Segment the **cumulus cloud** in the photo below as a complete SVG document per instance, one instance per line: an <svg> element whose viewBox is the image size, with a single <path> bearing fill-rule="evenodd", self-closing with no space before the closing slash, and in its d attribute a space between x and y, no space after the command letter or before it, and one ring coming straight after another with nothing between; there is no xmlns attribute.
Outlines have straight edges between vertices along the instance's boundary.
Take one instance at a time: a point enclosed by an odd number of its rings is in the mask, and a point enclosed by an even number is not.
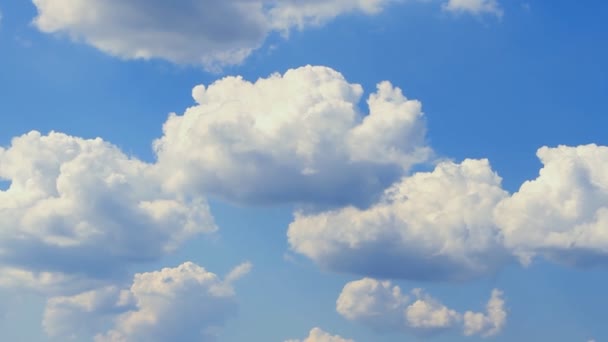
<svg viewBox="0 0 608 342"><path fill-rule="evenodd" d="M32 0L39 13L33 22L41 31L49 33L64 33L76 40L81 40L111 55L127 59L137 59L162 58L176 63L199 64L211 69L242 62L252 51L260 47L269 34L276 31L286 33L295 28L301 29L313 25L320 25L344 13L360 13L368 15L377 13L392 0L314 0L310 1L290 0L238 0L234 1L214 0L183 0L169 3L158 0L108 0L104 1L84 0Z"/></svg>
<svg viewBox="0 0 608 342"><path fill-rule="evenodd" d="M225 282L230 284L239 279L245 276L250 272L254 265L250 262L246 262L234 268L225 278Z"/></svg>
<svg viewBox="0 0 608 342"><path fill-rule="evenodd" d="M61 296L53 297L48 299L44 313L43 322L43 327L48 336L55 337L65 337L73 339L85 337L92 337L91 333L95 331L101 331L111 324L116 315L123 313L127 311L136 309L134 299L132 293L127 289L121 289L116 286L109 286L98 289L89 291L71 296Z"/></svg>
<svg viewBox="0 0 608 342"><path fill-rule="evenodd" d="M318 26L342 14L358 12L367 15L373 15L382 11L387 4L403 1L401 0L313 0L309 1L287 0L289 1L275 2L275 6L268 11L268 15L273 27L278 30L284 32L293 27L303 29L309 26Z"/></svg>
<svg viewBox="0 0 608 342"><path fill-rule="evenodd" d="M425 144L425 123L420 102L407 99L399 89L386 82L381 82L376 92L368 97L369 114L364 115L358 104L363 93L361 85L348 83L341 74L327 67L306 66L250 82L238 77L226 77L206 87L201 85L194 88L193 96L198 104L190 108L182 115L171 114L163 127L164 135L154 143L160 173L166 176L165 188L170 191L188 194L204 192L230 201L249 204L300 203L329 205L369 201L413 165L426 160L432 151Z"/></svg>
<svg viewBox="0 0 608 342"><path fill-rule="evenodd" d="M341 336L336 335L332 335L328 333L317 327L314 327L310 332L308 337L303 340L287 340L284 342L353 342L355 340L342 338Z"/></svg>
<svg viewBox="0 0 608 342"><path fill-rule="evenodd" d="M409 332L420 335L430 335L449 330L460 329L466 335L492 336L500 332L505 325L507 316L501 291L494 290L488 303L486 313L468 311L463 314L447 307L420 289L413 289L409 295L403 295L399 286L394 286L388 281L379 281L368 277L360 280L347 283L343 289L337 301L337 311L347 319L358 322L380 331L394 331Z"/></svg>
<svg viewBox="0 0 608 342"><path fill-rule="evenodd" d="M405 308L405 321L408 326L416 330L432 332L451 328L461 320L462 315L454 310L448 308L444 305L424 292L420 289L416 289L412 292L415 296L416 300Z"/></svg>
<svg viewBox="0 0 608 342"><path fill-rule="evenodd" d="M492 213L496 205L509 195L500 187L501 179L491 168L488 160L472 160L468 159L459 164L448 162L439 163L433 172L422 172L406 177L386 190L380 201L367 209L349 207L316 214L295 214L295 220L289 225L288 238L292 250L305 255L326 269L385 278L397 277L418 280L463 280L493 272L509 260L509 254L503 247L499 229L494 225Z"/></svg>
<svg viewBox="0 0 608 342"><path fill-rule="evenodd" d="M503 292L494 288L491 297L486 306L486 313L479 313L468 311L464 313L464 331L465 335L471 335L480 334L485 337L496 335L501 331L506 324L507 318L507 313L504 308L505 303L503 297Z"/></svg>
<svg viewBox="0 0 608 342"><path fill-rule="evenodd" d="M185 240L199 233L212 232L217 229L202 197L192 198L177 197L162 190L161 183L150 165L125 155L116 147L98 138L88 140L57 133L44 135L34 131L13 139L9 148L0 148L0 178L10 182L9 188L0 192L0 285L28 287L48 292L71 290L91 286L97 281L123 276L132 263L154 260L172 251Z"/></svg>
<svg viewBox="0 0 608 342"><path fill-rule="evenodd" d="M544 165L536 179L524 182L518 191L510 195L500 187L500 178L492 171L487 160L466 160L460 164L441 162L433 172L422 172L404 178L386 191L380 201L366 209L350 207L313 214L296 214L287 232L291 249L308 257L325 269L368 276L386 278L396 277L417 280L462 280L495 272L512 259L518 259L526 266L537 256L561 264L575 266L607 265L608 258L608 189L608 147L591 144L574 147L565 146L540 148L537 154Z"/></svg>
<svg viewBox="0 0 608 342"><path fill-rule="evenodd" d="M496 221L502 228L506 246L514 251L523 263L529 263L535 255L539 255L556 262L569 265L592 265L608 261L608 176L608 147L591 144L576 147L560 146L554 148L544 147L539 149L537 154L544 166L536 179L525 182L514 195L500 203L496 211Z"/></svg>
<svg viewBox="0 0 608 342"><path fill-rule="evenodd" d="M443 9L450 12L457 13L469 13L475 15L488 14L492 14L502 18L503 12L502 8L497 0L450 0L443 5Z"/></svg>
<svg viewBox="0 0 608 342"><path fill-rule="evenodd" d="M159 271L136 274L130 288L124 289L112 286L94 290L73 296L53 297L48 300L43 323L45 330L50 336L58 338L68 338L72 337L89 338L95 337L95 341L215 341L215 335L226 320L236 313L235 293L229 282L220 280L216 275L193 263L187 262L175 268L165 268Z"/></svg>

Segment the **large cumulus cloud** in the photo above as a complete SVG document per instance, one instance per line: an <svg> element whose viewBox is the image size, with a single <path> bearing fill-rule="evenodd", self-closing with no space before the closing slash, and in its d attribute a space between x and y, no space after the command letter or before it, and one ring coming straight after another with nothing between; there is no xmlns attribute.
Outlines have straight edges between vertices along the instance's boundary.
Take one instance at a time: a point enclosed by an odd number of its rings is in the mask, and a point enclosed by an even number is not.
<svg viewBox="0 0 608 342"><path fill-rule="evenodd" d="M163 191L158 177L154 174L151 165L127 156L116 147L98 138L89 140L58 133L43 135L35 131L13 139L9 148L0 148L0 178L10 182L10 187L0 194L0 284L12 286L24 286L52 292L89 286L93 283L122 276L133 263L155 260L178 247L183 241L199 233L212 232L216 229L203 197L183 198Z"/></svg>
<svg viewBox="0 0 608 342"><path fill-rule="evenodd" d="M292 250L305 255L323 267L331 270L368 276L404 278L418 280L461 280L489 274L501 268L505 263L517 258L526 266L538 256L554 262L575 266L606 265L608 258L608 147L590 144L574 147L563 146L539 148L538 155L544 165L536 179L525 182L518 191L510 195L500 187L500 179L485 160L466 160L459 164L448 162L439 163L433 172L421 172L405 178L388 189L380 201L365 210L351 207L313 214L296 214L287 234Z"/></svg>
<svg viewBox="0 0 608 342"><path fill-rule="evenodd" d="M207 87L201 85L193 89L193 96L198 104L190 108L182 115L171 115L163 126L164 135L154 143L161 172L166 177L165 188L173 192L190 193L207 193L230 201L250 204L285 203L331 204L366 203L413 165L428 158L430 150L425 144L425 123L419 102L407 99L399 89L386 82L380 83L376 92L368 97L369 114L365 115L358 105L363 92L361 85L348 83L341 74L327 67L306 66L250 82L238 77L229 77L219 80Z"/></svg>
<svg viewBox="0 0 608 342"><path fill-rule="evenodd" d="M607 264L608 258L608 147L591 144L576 147L560 146L554 148L542 147L536 153L544 165L536 179L525 182L518 191L499 205L496 211L496 220L503 230L506 245L525 263L529 263L535 256L539 255L562 264L583 266L588 265Z"/></svg>
<svg viewBox="0 0 608 342"><path fill-rule="evenodd" d="M292 249L307 256L325 268L337 271L383 277L395 277L421 280L462 280L493 272L508 260L508 253L503 249L499 229L493 224L492 213L495 206L508 195L500 186L501 179L491 168L487 160L466 160L461 163L442 162L431 172L421 172L403 179L386 190L381 200L370 208L362 209L351 207L315 214L296 214L295 221L289 225L288 238Z"/></svg>
<svg viewBox="0 0 608 342"><path fill-rule="evenodd" d="M313 25L319 25L345 13L375 14L393 0L314 0L310 1L290 0L235 0L231 1L217 0L182 0L169 2L157 0L108 0L104 1L86 0L32 0L39 13L34 21L37 28L46 33L64 33L76 40L81 40L111 55L127 59L148 58L160 58L183 64L199 64L211 69L242 62L252 51L260 47L270 32L288 33L293 27L301 29Z"/></svg>
<svg viewBox="0 0 608 342"><path fill-rule="evenodd" d="M237 277L221 280L218 276L191 262L187 262L175 268L165 268L159 271L136 274L129 289L110 286L93 290L72 296L53 297L48 300L44 315L43 325L47 333L54 338L67 338L74 337L91 339L94 335L96 341L214 341L219 329L227 319L236 313L236 301L232 283ZM233 272L242 277L251 266L245 263Z"/></svg>
<svg viewBox="0 0 608 342"><path fill-rule="evenodd" d="M363 324L380 331L393 331L408 332L420 335L430 335L450 330L460 330L467 336L476 335L491 336L500 332L506 323L507 316L501 290L493 290L491 297L486 306L486 312L480 312L468 311L461 313L449 308L420 289L413 289L410 294L403 294L399 286L394 286L388 281L379 281L368 277L363 279L347 283L343 289L336 303L338 313L350 320Z"/></svg>

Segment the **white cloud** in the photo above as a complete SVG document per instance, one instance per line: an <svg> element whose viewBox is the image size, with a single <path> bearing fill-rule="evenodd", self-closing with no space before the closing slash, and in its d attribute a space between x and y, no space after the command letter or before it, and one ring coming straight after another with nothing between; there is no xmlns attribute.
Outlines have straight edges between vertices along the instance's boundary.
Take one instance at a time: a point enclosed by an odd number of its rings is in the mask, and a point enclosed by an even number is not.
<svg viewBox="0 0 608 342"><path fill-rule="evenodd" d="M235 295L230 283L221 279L195 264L188 262L174 268L167 268L154 272L136 274L130 289L120 289L114 286L107 287L72 296L49 298L45 312L43 325L50 336L58 338L80 337L89 339L95 336L95 341L213 341L218 330L236 311Z"/></svg>
<svg viewBox="0 0 608 342"><path fill-rule="evenodd" d="M448 2L443 5L443 10L456 13L470 13L475 15L486 14L492 14L502 18L503 10L497 0L448 0Z"/></svg>
<svg viewBox="0 0 608 342"><path fill-rule="evenodd" d="M121 289L116 286L109 286L89 291L72 296L65 296L51 297L47 301L42 324L46 334L52 337L61 337L74 338L92 337L95 331L104 331L105 327L110 326L115 316L130 310L136 310L135 303L132 293L129 290Z"/></svg>
<svg viewBox="0 0 608 342"><path fill-rule="evenodd" d="M448 308L437 300L426 294L420 289L416 289L412 292L416 296L416 300L405 308L405 322L410 327L422 331L437 331L450 328L459 323L462 318L461 314L460 314L454 310Z"/></svg>
<svg viewBox="0 0 608 342"><path fill-rule="evenodd" d="M397 286L393 287L390 281L380 281L369 278L365 278L360 280L347 283L344 287L336 303L336 311L349 320L362 322L379 330L390 330L403 324L403 320L404 310L410 302L410 297L402 294L401 289Z"/></svg>
<svg viewBox="0 0 608 342"><path fill-rule="evenodd" d="M303 29L309 26L314 26L322 24L342 14L347 13L359 12L368 15L380 13L387 4L402 1L402 0L314 0L305 1L289 0L280 2L275 1L275 6L271 8L268 14L271 23L274 28L283 32L293 27Z"/></svg>
<svg viewBox="0 0 608 342"><path fill-rule="evenodd" d="M314 327L310 332L308 337L303 340L288 340L284 342L353 342L355 340L342 338L341 336L336 335L332 335L328 333L317 327Z"/></svg>
<svg viewBox="0 0 608 342"><path fill-rule="evenodd" d="M341 74L327 67L306 66L289 70L283 75L275 74L252 83L237 77L226 77L206 87L201 85L193 88L193 96L198 104L181 115L172 114L163 126L164 136L154 143L160 172L166 176L165 188L171 191L186 193L206 193L235 202L254 204L295 202L322 205L329 205L369 201L414 164L425 161L431 152L425 144L425 123L419 101L405 99L400 89L387 82L379 83L377 92L370 95L368 102L370 113L366 117L358 107L363 91L360 85L348 83Z"/></svg>
<svg viewBox="0 0 608 342"><path fill-rule="evenodd" d="M250 273L251 270L253 266L251 262L246 262L242 264L233 269L225 278L225 282L230 284L239 279Z"/></svg>
<svg viewBox="0 0 608 342"><path fill-rule="evenodd" d="M498 203L509 195L500 187L501 179L491 168L487 160L466 160L461 163L445 162L439 163L433 172L422 172L403 179L389 188L379 202L367 209L345 208L312 215L296 214L295 219L289 226L288 237L292 250L305 255L326 269L385 278L397 277L418 280L441 280L466 279L494 272L509 259L508 252L503 248L499 230L493 223L492 211Z"/></svg>
<svg viewBox="0 0 608 342"><path fill-rule="evenodd" d="M529 263L537 254L556 262L571 265L592 265L608 261L608 189L608 146L584 145L576 147L561 146L554 148L542 147L536 153L544 165L536 179L524 183L518 191L499 205L496 211L496 221L503 229L506 245L525 263Z"/></svg>
<svg viewBox="0 0 608 342"><path fill-rule="evenodd" d="M127 156L114 146L99 139L87 140L56 133L44 136L36 131L13 139L8 149L0 148L0 179L10 180L10 188L0 192L0 252L1 285L35 288L47 292L70 290L91 286L96 282L124 275L128 267L134 263L154 260L176 248L183 241L197 234L217 230L203 198L179 198L162 190L160 181L153 172L151 165Z"/></svg>
<svg viewBox="0 0 608 342"><path fill-rule="evenodd" d="M460 164L445 162L439 164L433 172L421 172L405 178L388 189L380 201L365 210L350 207L314 214L296 214L288 232L289 242L292 250L308 257L325 269L381 278L394 277L418 280L460 280L495 272L512 259L518 258L525 266L538 256L557 263L573 266L605 265L608 259L608 187L608 146L584 145L576 147L560 146L555 148L543 147L538 150L538 155L544 165L536 179L525 182L515 194L509 195L500 187L500 179L485 160L466 160Z"/></svg>
<svg viewBox="0 0 608 342"><path fill-rule="evenodd" d="M319 25L343 14L356 12L370 15L376 13L393 0L314 0L310 1L292 0L237 0L233 1L215 0L183 0L169 3L158 0L108 0L104 1L84 0L32 0L39 13L33 22L41 31L49 33L64 33L76 40L81 40L111 55L127 59L148 58L162 58L176 63L201 64L210 69L242 62L252 51L260 47L268 35L274 31L287 32L295 27L302 29L311 25Z"/></svg>
<svg viewBox="0 0 608 342"><path fill-rule="evenodd" d="M499 333L506 323L506 313L501 291L495 289L487 305L487 313L481 313L468 311L463 314L447 307L420 289L415 289L408 295L402 294L399 286L394 286L388 281L379 281L368 277L360 280L347 283L343 289L337 301L337 311L347 319L358 322L380 331L394 331L409 332L420 335L429 335L452 329L461 329L465 335L491 336Z"/></svg>
<svg viewBox="0 0 608 342"><path fill-rule="evenodd" d="M480 334L486 337L498 334L504 327L507 321L507 313L504 307L505 303L503 297L503 292L499 290L494 289L486 307L486 313L479 313L468 311L464 313L464 331L465 335L471 335Z"/></svg>

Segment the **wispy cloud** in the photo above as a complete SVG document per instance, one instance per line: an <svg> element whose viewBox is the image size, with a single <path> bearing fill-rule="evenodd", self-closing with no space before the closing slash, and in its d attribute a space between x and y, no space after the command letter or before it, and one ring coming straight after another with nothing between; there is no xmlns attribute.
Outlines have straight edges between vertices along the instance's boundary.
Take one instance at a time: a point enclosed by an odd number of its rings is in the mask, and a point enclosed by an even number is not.
<svg viewBox="0 0 608 342"><path fill-rule="evenodd" d="M494 15L498 17L502 17L504 13L502 8L497 0L447 0L449 1L442 6L445 11L456 13L467 13L475 15L488 14Z"/></svg>

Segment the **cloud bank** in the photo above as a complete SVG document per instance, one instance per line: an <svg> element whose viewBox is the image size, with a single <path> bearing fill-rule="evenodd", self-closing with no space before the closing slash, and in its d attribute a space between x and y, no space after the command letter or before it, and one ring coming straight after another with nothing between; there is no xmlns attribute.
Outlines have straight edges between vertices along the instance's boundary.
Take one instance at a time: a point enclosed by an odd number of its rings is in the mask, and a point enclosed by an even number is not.
<svg viewBox="0 0 608 342"><path fill-rule="evenodd" d="M211 340L230 310L228 304L215 306L216 300L231 302L231 283L250 271L252 265L243 263L222 280L208 281L208 272L193 264L140 276L156 288L144 289L137 277L130 289L120 286L132 265L160 259L191 237L216 230L203 194L247 205L295 203L320 206L322 211L297 212L287 232L291 248L326 269L382 279L393 278L439 281L468 280L496 272L515 259L526 265L538 258L578 267L605 265L608 258L608 147L594 145L543 147L536 152L543 165L537 178L525 182L513 195L506 192L488 160L440 161L431 172L410 173L413 165L428 161L433 152L425 143L425 124L420 102L407 99L398 88L384 81L367 97L368 112L359 105L364 91L331 68L307 66L250 82L238 77L226 77L210 85L192 89L197 104L181 115L172 114L163 126L163 136L154 142L157 161L149 164L128 156L102 139L85 139L52 132L46 136L34 131L13 139L9 147L0 148L0 180L10 182L8 189L0 191L0 285L36 289L50 296L44 323L50 335L61 336L96 332L98 340L125 340L176 337L193 316L208 317L180 299L168 302L164 299L207 293L203 299L211 301L209 312L218 312L218 320L187 331ZM406 295L390 283L367 278L346 285L338 302L338 313L379 330L409 331L422 335L457 329L468 335L492 336L503 328L507 317L500 291L494 291L485 312L457 312L419 290ZM314 329L309 337L342 339ZM184 307L183 317L171 305L175 302ZM168 320L169 327L154 325L155 320Z"/></svg>
<svg viewBox="0 0 608 342"><path fill-rule="evenodd" d="M425 144L425 123L420 102L407 99L398 88L387 82L378 83L377 91L368 96L369 114L364 115L358 104L363 94L362 86L347 82L341 74L331 68L316 66L306 66L250 82L238 77L226 77L206 87L201 85L194 88L193 96L198 104L190 108L182 115L171 114L163 127L164 135L153 144L158 157L157 166L165 178L164 187L172 192L209 194L233 202L249 204L303 203L318 205L335 205L355 202L362 203L368 202L413 165L427 160L432 151Z"/></svg>
<svg viewBox="0 0 608 342"><path fill-rule="evenodd" d="M461 313L447 307L420 289L415 289L408 295L403 294L398 286L394 286L388 281L379 281L368 277L360 280L347 283L343 289L337 301L336 308L339 314L350 320L355 321L379 331L398 331L412 333L423 336L431 335L452 330L461 330L464 335L492 336L500 332L506 323L507 316L501 291L493 289L491 297L487 304L485 313L469 311Z"/></svg>

